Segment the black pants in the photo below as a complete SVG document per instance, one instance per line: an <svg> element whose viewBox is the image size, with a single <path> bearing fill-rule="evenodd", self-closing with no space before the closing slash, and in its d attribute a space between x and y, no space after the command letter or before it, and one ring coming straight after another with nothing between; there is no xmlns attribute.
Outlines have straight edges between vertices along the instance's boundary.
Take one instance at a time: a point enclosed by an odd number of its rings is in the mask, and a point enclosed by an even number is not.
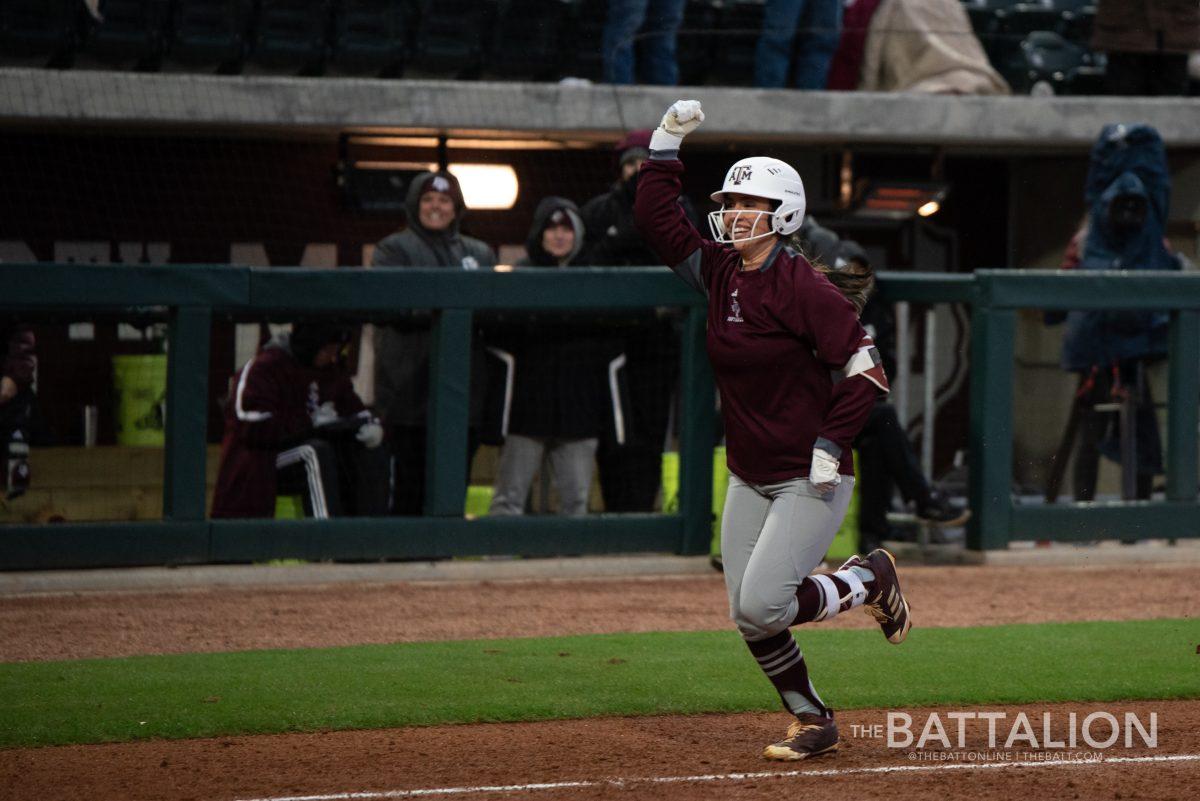
<svg viewBox="0 0 1200 801"><path fill-rule="evenodd" d="M306 515L320 519L345 516L382 516L388 512L389 468L387 450L381 447L369 450L353 439L311 439L298 446L282 451L276 458L279 494L303 494Z"/></svg>
<svg viewBox="0 0 1200 801"><path fill-rule="evenodd" d="M422 426L393 426L389 428L389 439L393 464L392 473L393 479L392 514L402 516L420 516L424 514L426 487L426 460L427 428ZM469 483L471 464L480 445L478 432L472 427L468 433L467 474L466 479Z"/></svg>
<svg viewBox="0 0 1200 801"><path fill-rule="evenodd" d="M678 334L673 330L670 321L652 321L626 338L627 363L626 375L632 418L628 423L627 444L621 445L602 439L596 455L599 481L606 512L653 512L661 481L663 452L669 423L671 399L675 388L679 362Z"/></svg>
<svg viewBox="0 0 1200 801"><path fill-rule="evenodd" d="M1137 378L1138 364L1133 360L1120 363L1115 376L1112 368L1095 370L1080 375L1080 385L1077 395L1079 423L1072 473L1074 497L1076 501L1094 501L1098 479L1099 461L1101 454L1120 464L1121 457L1118 413L1097 411L1093 407L1099 403L1110 403L1116 400L1113 387L1118 380L1130 391L1137 392L1134 410L1137 446L1136 498L1150 499L1154 475L1162 473L1162 453L1161 440L1148 379L1143 378L1139 391Z"/></svg>
<svg viewBox="0 0 1200 801"><path fill-rule="evenodd" d="M866 424L854 442L857 451L859 479L859 530L864 543L876 543L884 538L888 530L886 515L890 508L893 489L899 489L904 500L923 505L931 500L930 486L920 467L910 443L893 406L886 402L876 402Z"/></svg>
<svg viewBox="0 0 1200 801"><path fill-rule="evenodd" d="M1105 91L1111 95L1134 96L1181 96L1187 94L1188 88L1187 53L1136 53L1110 52L1108 57L1105 79Z"/></svg>

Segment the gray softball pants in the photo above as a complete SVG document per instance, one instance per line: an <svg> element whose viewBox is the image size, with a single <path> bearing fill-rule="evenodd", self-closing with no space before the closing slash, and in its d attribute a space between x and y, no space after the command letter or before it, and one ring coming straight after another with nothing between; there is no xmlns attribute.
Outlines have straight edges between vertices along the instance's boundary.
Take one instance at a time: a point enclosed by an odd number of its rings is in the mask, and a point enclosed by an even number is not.
<svg viewBox="0 0 1200 801"><path fill-rule="evenodd" d="M788 628L798 613L797 591L800 584L821 562L842 523L850 501L854 484L853 477L842 476L840 484L828 495L823 496L804 478L763 485L750 484L731 474L722 521L721 538L724 573L730 605L730 616L745 640L752 642L768 638Z"/></svg>
<svg viewBox="0 0 1200 801"><path fill-rule="evenodd" d="M541 466L545 454L559 498L560 513L564 515L586 515L594 468L594 459L598 443L598 438L561 440L508 434L500 452L489 515L523 515L534 475Z"/></svg>

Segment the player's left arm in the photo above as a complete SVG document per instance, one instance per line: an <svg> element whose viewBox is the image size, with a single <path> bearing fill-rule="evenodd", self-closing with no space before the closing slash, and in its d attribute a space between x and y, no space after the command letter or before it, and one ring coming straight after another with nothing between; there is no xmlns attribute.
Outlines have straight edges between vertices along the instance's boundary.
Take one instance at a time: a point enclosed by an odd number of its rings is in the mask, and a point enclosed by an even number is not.
<svg viewBox="0 0 1200 801"><path fill-rule="evenodd" d="M888 392L889 388L881 357L872 338L861 325L853 304L825 279L816 280L802 293L806 327L817 356L834 373L835 383L814 448L822 450L834 459L839 459L866 423L872 408L880 395Z"/></svg>

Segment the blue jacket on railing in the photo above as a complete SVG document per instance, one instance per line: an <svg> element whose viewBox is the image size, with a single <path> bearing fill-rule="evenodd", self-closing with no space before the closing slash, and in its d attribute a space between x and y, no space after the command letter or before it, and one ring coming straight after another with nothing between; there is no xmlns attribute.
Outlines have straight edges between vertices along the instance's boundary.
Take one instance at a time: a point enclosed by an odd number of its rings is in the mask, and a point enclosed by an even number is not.
<svg viewBox="0 0 1200 801"><path fill-rule="evenodd" d="M1078 268L1086 270L1167 270L1180 268L1163 241L1169 207L1170 182L1163 143L1157 131L1149 125L1106 125L1093 148L1084 192L1089 211L1088 230ZM1073 311L1068 314L1062 361L1065 370L1086 371L1095 365L1109 365L1116 362L1166 356L1169 314L1155 311Z"/></svg>

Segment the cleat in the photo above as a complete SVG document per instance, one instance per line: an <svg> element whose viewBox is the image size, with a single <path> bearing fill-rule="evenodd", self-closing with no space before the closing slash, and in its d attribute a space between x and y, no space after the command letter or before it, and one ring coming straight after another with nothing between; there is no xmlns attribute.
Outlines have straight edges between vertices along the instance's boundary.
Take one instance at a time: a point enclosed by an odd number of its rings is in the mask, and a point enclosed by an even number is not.
<svg viewBox="0 0 1200 801"><path fill-rule="evenodd" d="M839 738L838 729L833 719L809 713L801 713L788 729L784 740L765 747L763 755L766 759L782 761L797 761L832 752L837 750Z"/></svg>
<svg viewBox="0 0 1200 801"><path fill-rule="evenodd" d="M885 549L880 548L871 552L857 563L871 570L875 577L875 590L865 601L864 610L876 619L889 642L899 644L905 639L911 627L910 607L901 590L896 573L894 556Z"/></svg>

